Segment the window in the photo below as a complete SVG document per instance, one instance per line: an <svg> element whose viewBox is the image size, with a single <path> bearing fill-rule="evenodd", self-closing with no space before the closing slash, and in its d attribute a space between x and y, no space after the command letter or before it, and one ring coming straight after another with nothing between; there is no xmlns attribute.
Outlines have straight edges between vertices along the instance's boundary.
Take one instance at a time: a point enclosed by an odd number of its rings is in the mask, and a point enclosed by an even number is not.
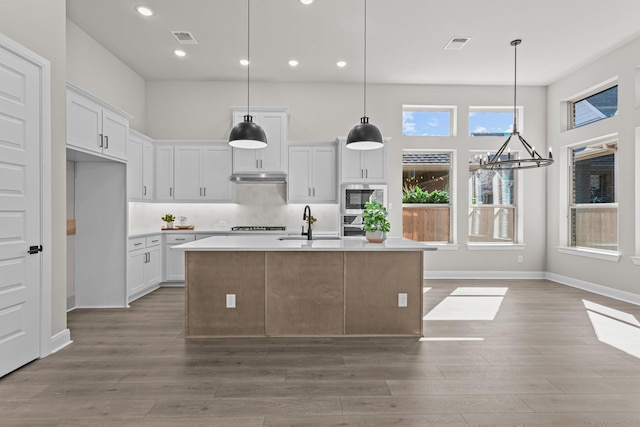
<svg viewBox="0 0 640 427"><path fill-rule="evenodd" d="M591 95L587 97L576 100L570 103L571 109L571 119L572 127L575 128L589 124L616 115L618 108L618 86L616 85Z"/></svg>
<svg viewBox="0 0 640 427"><path fill-rule="evenodd" d="M403 105L402 118L402 131L404 136L443 136L447 137L455 135L455 116L456 108L452 106L432 106L410 105Z"/></svg>
<svg viewBox="0 0 640 427"><path fill-rule="evenodd" d="M452 217L451 208L450 181L453 156L451 152L427 151L403 151L403 237L418 241L452 243L451 221Z"/></svg>
<svg viewBox="0 0 640 427"><path fill-rule="evenodd" d="M513 130L513 107L469 107L469 136L494 136L505 137L510 135ZM516 111L518 115L518 129L522 131L522 108L518 107Z"/></svg>
<svg viewBox="0 0 640 427"><path fill-rule="evenodd" d="M618 251L618 215L617 192L617 141L606 142L578 147L571 149L571 188L569 212L570 247L587 248L599 250Z"/></svg>
<svg viewBox="0 0 640 427"><path fill-rule="evenodd" d="M472 154L469 159L469 191L470 197L468 218L469 222L469 242L496 243L516 243L516 176L515 171L511 170L496 171L479 169L479 165L482 154ZM507 156L503 155L505 161Z"/></svg>

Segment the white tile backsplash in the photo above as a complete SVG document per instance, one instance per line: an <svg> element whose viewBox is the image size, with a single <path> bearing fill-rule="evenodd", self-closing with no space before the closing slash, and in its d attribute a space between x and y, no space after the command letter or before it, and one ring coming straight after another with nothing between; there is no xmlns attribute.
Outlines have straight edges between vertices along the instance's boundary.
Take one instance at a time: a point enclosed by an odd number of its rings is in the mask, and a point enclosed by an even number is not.
<svg viewBox="0 0 640 427"><path fill-rule="evenodd" d="M130 234L149 232L158 230L165 224L160 218L167 213L171 213L177 217L186 216L188 225L194 225L196 230L227 230L236 225L263 225L286 226L288 232L298 232L303 222L302 218L305 204L287 204L286 199L286 184L235 184L237 193L236 203L129 203L129 230ZM337 232L339 219L339 204L310 204L312 213L318 220L314 225L314 229L318 231Z"/></svg>

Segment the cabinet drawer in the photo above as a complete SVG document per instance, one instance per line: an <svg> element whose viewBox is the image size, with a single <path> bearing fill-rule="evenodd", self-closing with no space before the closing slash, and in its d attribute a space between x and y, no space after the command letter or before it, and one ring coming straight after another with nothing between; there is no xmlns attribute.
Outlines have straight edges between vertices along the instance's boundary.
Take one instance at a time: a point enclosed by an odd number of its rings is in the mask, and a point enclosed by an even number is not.
<svg viewBox="0 0 640 427"><path fill-rule="evenodd" d="M161 235L154 235L150 236L146 236L146 247L151 247L161 245L162 241Z"/></svg>
<svg viewBox="0 0 640 427"><path fill-rule="evenodd" d="M146 242L145 237L137 237L133 238L128 239L128 251L130 251L138 249L142 249L146 247Z"/></svg>
<svg viewBox="0 0 640 427"><path fill-rule="evenodd" d="M171 244L180 244L193 241L195 240L195 234L173 234L169 235L166 235L166 243Z"/></svg>

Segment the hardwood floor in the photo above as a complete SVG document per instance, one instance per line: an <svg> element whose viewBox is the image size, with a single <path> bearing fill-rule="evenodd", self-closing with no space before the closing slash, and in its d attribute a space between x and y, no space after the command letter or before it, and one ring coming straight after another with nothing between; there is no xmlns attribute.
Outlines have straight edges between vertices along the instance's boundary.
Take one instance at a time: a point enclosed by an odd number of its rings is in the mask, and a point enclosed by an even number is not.
<svg viewBox="0 0 640 427"><path fill-rule="evenodd" d="M425 280L424 312L453 317L447 320L425 320L425 342L412 338L277 338L184 340L184 293L180 288L163 288L134 302L129 310L76 310L70 313L68 322L74 344L53 355L32 363L0 379L0 426L451 426L640 426L640 359L599 340L594 331L594 323L604 339L618 346L640 344L640 307L543 280L479 280L469 281ZM446 299L447 310L431 310ZM495 314L496 303L500 304L493 320L473 320Z"/></svg>

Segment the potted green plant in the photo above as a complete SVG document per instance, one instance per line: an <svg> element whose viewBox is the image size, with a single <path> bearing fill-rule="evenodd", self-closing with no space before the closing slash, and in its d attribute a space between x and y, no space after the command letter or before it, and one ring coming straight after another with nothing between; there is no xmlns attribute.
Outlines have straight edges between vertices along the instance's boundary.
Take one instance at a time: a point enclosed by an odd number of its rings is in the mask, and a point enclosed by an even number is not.
<svg viewBox="0 0 640 427"><path fill-rule="evenodd" d="M160 219L165 222L166 222L166 228L171 229L172 229L174 224L173 223L175 219L175 216L171 214L166 214Z"/></svg>
<svg viewBox="0 0 640 427"><path fill-rule="evenodd" d="M366 237L370 242L379 243L383 242L386 238L386 232L390 232L390 224L387 218L388 213L386 208L382 204L374 200L369 202L365 203L365 208L363 214L363 223Z"/></svg>

